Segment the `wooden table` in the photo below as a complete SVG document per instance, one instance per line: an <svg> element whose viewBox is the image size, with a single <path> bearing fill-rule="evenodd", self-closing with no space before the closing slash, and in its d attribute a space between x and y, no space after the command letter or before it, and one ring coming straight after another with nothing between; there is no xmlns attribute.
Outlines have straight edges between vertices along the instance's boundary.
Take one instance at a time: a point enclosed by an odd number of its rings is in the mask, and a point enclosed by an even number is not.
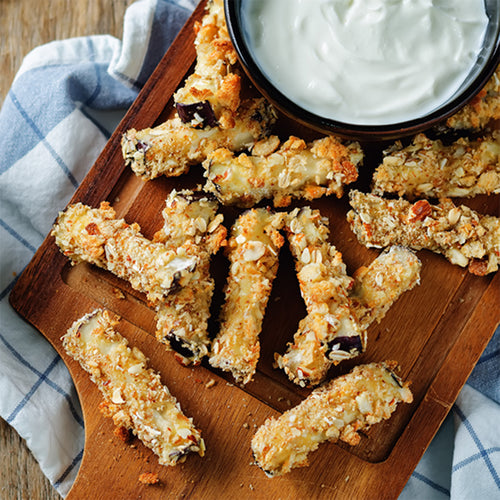
<svg viewBox="0 0 500 500"><path fill-rule="evenodd" d="M14 77L22 62L23 57L36 46L58 39L95 34L110 34L120 38L122 34L123 15L126 9L134 0L41 0L34 2L30 0L0 0L0 66L2 70L2 77L0 81L0 105L4 101ZM0 498L4 500L19 499L42 500L60 500L59 496L42 473L37 463L21 438L4 420L0 419Z"/></svg>

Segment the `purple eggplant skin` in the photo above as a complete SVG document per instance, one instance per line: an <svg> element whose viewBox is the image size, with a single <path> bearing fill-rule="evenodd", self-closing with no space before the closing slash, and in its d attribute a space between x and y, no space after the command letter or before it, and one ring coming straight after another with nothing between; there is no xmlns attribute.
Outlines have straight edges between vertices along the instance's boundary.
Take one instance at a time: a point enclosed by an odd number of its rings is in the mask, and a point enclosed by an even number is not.
<svg viewBox="0 0 500 500"><path fill-rule="evenodd" d="M180 338L175 334L172 329L165 337L166 340L168 340L172 349L182 356L189 359L195 356L195 354L190 348L189 344L184 340Z"/></svg>
<svg viewBox="0 0 500 500"><path fill-rule="evenodd" d="M352 353L353 349L355 352L362 353L362 345L361 338L356 335L354 336L345 336L337 337L332 340L328 343L328 349L326 353L327 358L333 350L338 350L349 353Z"/></svg>
<svg viewBox="0 0 500 500"><path fill-rule="evenodd" d="M208 101L201 101L191 104L177 103L175 104L178 115L182 122L187 124L191 124L195 123L194 128L216 127L218 123L211 105Z"/></svg>
<svg viewBox="0 0 500 500"><path fill-rule="evenodd" d="M137 140L136 145L136 150L139 151L143 151L144 153L149 149L149 145L143 141Z"/></svg>
<svg viewBox="0 0 500 500"><path fill-rule="evenodd" d="M392 378L395 382L398 387L403 388L403 385L399 377L392 372L392 370L386 368L386 369L390 374Z"/></svg>

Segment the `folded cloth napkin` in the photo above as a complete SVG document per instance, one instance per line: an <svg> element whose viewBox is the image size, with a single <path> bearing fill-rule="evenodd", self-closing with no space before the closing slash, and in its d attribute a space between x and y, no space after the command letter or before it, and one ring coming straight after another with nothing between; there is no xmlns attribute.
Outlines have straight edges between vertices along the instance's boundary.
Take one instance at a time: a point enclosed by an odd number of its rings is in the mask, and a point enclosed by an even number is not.
<svg viewBox="0 0 500 500"><path fill-rule="evenodd" d="M26 441L45 474L62 496L68 492L77 474L83 452L84 424L77 395L64 363L42 336L16 315L8 303L8 295L19 275L49 231L58 211L62 210L92 165L124 113L195 6L198 0L139 0L130 6L125 15L123 41L109 36L92 36L51 43L37 48L26 57L0 112L0 136L3 142L0 169L0 416L13 426ZM500 498L500 340L500 329L495 335L446 420L403 491L401 498L441 499Z"/></svg>

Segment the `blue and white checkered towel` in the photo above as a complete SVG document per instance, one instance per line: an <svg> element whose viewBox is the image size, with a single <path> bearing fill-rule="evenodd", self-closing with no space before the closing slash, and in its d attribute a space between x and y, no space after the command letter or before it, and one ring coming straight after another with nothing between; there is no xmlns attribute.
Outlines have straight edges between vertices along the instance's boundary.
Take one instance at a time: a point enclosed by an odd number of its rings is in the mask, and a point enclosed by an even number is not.
<svg viewBox="0 0 500 500"><path fill-rule="evenodd" d="M92 36L51 43L35 49L26 57L0 112L0 136L2 140L2 157L0 165L0 414L25 439L45 474L63 496L67 493L77 474L83 451L84 425L77 396L64 363L42 336L18 317L8 304L8 295L19 275L47 234L58 211L63 209L99 154L112 132L198 0L138 0L128 9L125 17L123 42L109 36ZM401 499L492 499L500 496L500 329L495 335L445 422L402 493Z"/></svg>

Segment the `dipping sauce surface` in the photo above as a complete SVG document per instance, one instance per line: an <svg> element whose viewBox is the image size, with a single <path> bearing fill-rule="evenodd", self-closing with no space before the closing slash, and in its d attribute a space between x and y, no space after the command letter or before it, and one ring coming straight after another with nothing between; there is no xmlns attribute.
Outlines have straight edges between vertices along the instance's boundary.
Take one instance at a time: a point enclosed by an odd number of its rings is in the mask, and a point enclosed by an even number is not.
<svg viewBox="0 0 500 500"><path fill-rule="evenodd" d="M263 72L279 91L301 107L321 116L343 122L361 125L382 125L402 122L423 116L451 97L464 81L475 63L482 44L488 21L483 0L247 0L241 3L245 42Z"/></svg>

